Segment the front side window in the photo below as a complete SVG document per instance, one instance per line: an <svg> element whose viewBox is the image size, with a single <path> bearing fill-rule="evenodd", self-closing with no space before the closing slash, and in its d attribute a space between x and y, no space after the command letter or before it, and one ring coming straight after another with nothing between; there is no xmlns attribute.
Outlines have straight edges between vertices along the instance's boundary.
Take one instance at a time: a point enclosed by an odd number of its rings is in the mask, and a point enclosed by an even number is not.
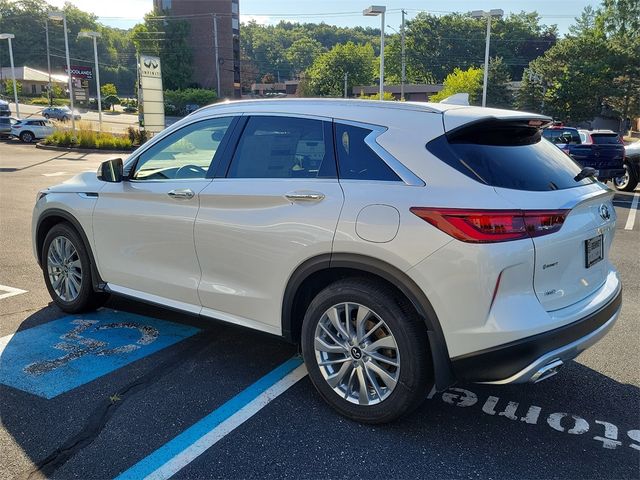
<svg viewBox="0 0 640 480"><path fill-rule="evenodd" d="M136 180L165 180L191 178L204 178L213 161L219 146L231 123L233 117L223 117L195 123L174 132L143 152L138 158L132 178Z"/></svg>
<svg viewBox="0 0 640 480"><path fill-rule="evenodd" d="M402 181L399 177L372 149L366 142L365 138L372 133L372 130L347 124L335 123L336 145L339 169L339 177L343 179L389 181Z"/></svg>
<svg viewBox="0 0 640 480"><path fill-rule="evenodd" d="M228 178L335 178L335 163L330 141L331 137L330 124L321 120L291 117L269 116L254 116L249 119L239 142L227 175Z"/></svg>

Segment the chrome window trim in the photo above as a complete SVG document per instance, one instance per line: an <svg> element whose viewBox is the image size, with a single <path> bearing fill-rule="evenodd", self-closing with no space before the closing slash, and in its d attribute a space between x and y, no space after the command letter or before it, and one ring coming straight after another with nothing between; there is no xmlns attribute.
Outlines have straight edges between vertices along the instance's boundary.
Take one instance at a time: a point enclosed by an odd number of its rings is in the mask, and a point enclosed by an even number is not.
<svg viewBox="0 0 640 480"><path fill-rule="evenodd" d="M348 125L371 130L371 133L366 136L364 140L365 144L371 148L394 172L406 185L413 186L426 186L425 182L387 151L377 142L377 138L389 129L383 126L359 122L340 119L334 119L334 123ZM368 181L366 180L350 179L357 182ZM399 183L393 182L377 181L381 183Z"/></svg>

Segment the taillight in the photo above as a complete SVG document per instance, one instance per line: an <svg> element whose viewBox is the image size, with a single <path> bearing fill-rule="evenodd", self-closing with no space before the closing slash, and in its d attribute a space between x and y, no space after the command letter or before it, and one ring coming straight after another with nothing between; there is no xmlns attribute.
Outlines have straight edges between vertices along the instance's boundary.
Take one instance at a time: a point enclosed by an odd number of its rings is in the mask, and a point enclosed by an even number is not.
<svg viewBox="0 0 640 480"><path fill-rule="evenodd" d="M461 241L473 243L486 243L501 242L536 237L557 232L561 228L569 210L546 210L534 211L512 210L477 210L417 207L413 207L409 210L416 215L444 232Z"/></svg>

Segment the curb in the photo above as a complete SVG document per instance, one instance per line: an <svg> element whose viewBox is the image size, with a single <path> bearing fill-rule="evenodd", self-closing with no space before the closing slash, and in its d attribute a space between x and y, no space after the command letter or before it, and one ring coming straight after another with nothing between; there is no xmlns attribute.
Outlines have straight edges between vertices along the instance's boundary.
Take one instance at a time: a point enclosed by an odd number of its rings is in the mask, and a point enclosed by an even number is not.
<svg viewBox="0 0 640 480"><path fill-rule="evenodd" d="M123 154L130 155L134 150L128 150L126 151L122 150L100 149L89 149L77 147L64 147L45 145L41 143L36 143L35 147L39 149L55 151L73 152L92 153L102 153Z"/></svg>

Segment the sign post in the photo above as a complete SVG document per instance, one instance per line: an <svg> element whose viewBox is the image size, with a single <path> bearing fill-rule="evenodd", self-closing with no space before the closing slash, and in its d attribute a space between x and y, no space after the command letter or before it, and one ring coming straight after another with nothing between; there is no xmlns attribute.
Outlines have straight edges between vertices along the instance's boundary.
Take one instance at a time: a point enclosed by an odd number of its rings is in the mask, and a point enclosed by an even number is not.
<svg viewBox="0 0 640 480"><path fill-rule="evenodd" d="M140 55L138 68L139 74L139 86L138 90L139 104L139 118L140 126L144 128L148 133L154 134L162 131L165 127L164 106L160 58L146 55Z"/></svg>

